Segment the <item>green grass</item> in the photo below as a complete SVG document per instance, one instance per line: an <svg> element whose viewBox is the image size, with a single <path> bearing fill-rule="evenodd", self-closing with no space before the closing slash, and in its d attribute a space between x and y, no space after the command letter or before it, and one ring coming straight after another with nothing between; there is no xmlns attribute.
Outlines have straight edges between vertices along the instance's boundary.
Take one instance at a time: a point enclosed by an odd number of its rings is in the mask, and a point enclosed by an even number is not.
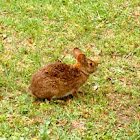
<svg viewBox="0 0 140 140"><path fill-rule="evenodd" d="M82 139L91 140L97 139L106 140L113 139L136 140L140 139L140 51L140 31L139 27L140 23L140 4L139 0L132 1L130 0L117 0L113 1L107 0L46 0L38 1L40 0L1 0L0 9L0 139L5 140L19 140L29 139L36 140L57 139L64 140L71 139L78 140ZM74 58L72 55L72 48L78 47L89 57L97 60L101 62L97 72L92 75L81 89L87 93L83 96L79 95L79 100L72 99L70 104L66 102L57 102L57 100L51 103L47 101L34 104L34 97L27 91L32 74L40 67L48 63L59 59L68 64L74 64ZM94 90L95 85L99 88Z"/></svg>

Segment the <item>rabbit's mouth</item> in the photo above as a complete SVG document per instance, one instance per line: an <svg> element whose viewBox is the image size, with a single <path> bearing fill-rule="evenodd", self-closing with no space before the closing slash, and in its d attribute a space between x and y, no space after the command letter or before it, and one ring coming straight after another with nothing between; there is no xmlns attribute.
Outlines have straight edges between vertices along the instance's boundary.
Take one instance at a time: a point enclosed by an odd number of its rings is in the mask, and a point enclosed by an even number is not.
<svg viewBox="0 0 140 140"><path fill-rule="evenodd" d="M89 75L97 71L97 67L92 70L90 70L88 71Z"/></svg>
<svg viewBox="0 0 140 140"><path fill-rule="evenodd" d="M81 71L84 75L88 76L93 73L96 72L97 68L93 69L95 70L81 70Z"/></svg>

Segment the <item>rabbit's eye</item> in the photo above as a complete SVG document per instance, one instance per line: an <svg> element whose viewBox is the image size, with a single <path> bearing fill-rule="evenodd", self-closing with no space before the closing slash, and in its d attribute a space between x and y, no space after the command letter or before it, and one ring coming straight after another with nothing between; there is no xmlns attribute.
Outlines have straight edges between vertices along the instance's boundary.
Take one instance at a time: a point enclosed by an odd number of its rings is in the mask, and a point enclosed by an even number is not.
<svg viewBox="0 0 140 140"><path fill-rule="evenodd" d="M91 63L88 64L91 66L93 66L93 64Z"/></svg>

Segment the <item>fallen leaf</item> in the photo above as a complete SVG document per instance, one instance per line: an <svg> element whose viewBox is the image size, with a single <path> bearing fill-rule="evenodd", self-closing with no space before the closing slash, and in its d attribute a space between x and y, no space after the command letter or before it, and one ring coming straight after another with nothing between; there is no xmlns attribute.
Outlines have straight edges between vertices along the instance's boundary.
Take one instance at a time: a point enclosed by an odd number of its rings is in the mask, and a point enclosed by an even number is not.
<svg viewBox="0 0 140 140"><path fill-rule="evenodd" d="M30 44L33 44L33 42L31 38L26 39L28 40Z"/></svg>
<svg viewBox="0 0 140 140"><path fill-rule="evenodd" d="M3 98L3 96L0 96L0 100L4 99Z"/></svg>

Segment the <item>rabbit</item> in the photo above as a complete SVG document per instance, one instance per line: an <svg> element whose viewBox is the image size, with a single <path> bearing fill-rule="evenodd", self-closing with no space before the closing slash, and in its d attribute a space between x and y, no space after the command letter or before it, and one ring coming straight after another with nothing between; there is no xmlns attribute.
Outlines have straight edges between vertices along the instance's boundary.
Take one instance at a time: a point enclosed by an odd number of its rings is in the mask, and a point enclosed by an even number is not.
<svg viewBox="0 0 140 140"><path fill-rule="evenodd" d="M91 59L86 58L85 54L83 54L79 48L74 48L73 53L74 56L76 60L76 63L73 65L68 65L64 63L60 62L56 62L48 64L42 67L35 72L32 77L30 85L30 89L35 96L39 98L48 99L49 101L53 99L54 98L61 98L69 95L72 94L72 96L77 97L77 93L79 88L86 82L90 74L91 74L96 71L97 67L99 63L95 61L89 60Z"/></svg>

